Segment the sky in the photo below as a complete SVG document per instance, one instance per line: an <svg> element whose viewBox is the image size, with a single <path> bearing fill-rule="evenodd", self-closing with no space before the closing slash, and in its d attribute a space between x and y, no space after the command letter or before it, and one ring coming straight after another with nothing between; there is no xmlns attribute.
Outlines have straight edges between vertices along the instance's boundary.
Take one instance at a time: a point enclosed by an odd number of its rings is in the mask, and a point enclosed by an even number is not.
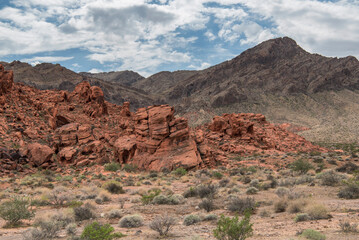
<svg viewBox="0 0 359 240"><path fill-rule="evenodd" d="M331 57L359 56L359 0L321 1L317 0L149 0L0 0L0 61L10 62L18 60L34 65L44 62L58 63L76 72L101 72L131 70L135 71L146 77L159 71L192 70L200 70L233 58L249 48L269 39L286 36L291 37L307 51Z"/></svg>

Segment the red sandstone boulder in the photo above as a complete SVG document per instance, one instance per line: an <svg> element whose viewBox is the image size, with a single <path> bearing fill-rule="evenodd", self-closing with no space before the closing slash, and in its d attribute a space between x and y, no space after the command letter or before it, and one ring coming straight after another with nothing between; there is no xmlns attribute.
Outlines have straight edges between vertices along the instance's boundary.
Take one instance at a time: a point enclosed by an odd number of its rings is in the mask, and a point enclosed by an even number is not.
<svg viewBox="0 0 359 240"><path fill-rule="evenodd" d="M131 136L124 136L117 139L114 145L115 151L115 156L119 162L124 164L129 162L133 157L137 148L136 141L136 137L133 135L129 135Z"/></svg>
<svg viewBox="0 0 359 240"><path fill-rule="evenodd" d="M54 152L51 148L45 145L42 145L38 143L33 143L28 145L28 155L30 164L31 164L34 166L40 166L50 161L51 157L53 156Z"/></svg>
<svg viewBox="0 0 359 240"><path fill-rule="evenodd" d="M13 71L5 71L3 66L0 63L0 96L4 94L5 94L10 91L13 85Z"/></svg>
<svg viewBox="0 0 359 240"><path fill-rule="evenodd" d="M74 159L75 156L77 152L76 148L72 147L64 147L57 155L58 161L62 163L63 164L69 164L73 163Z"/></svg>

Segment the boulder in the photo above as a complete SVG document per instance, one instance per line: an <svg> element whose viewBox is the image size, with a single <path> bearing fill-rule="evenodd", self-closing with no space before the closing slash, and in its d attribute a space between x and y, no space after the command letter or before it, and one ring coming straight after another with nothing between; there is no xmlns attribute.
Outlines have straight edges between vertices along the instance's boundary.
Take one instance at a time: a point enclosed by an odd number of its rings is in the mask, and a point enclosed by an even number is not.
<svg viewBox="0 0 359 240"><path fill-rule="evenodd" d="M37 167L42 165L45 163L49 162L54 153L54 152L49 146L40 144L38 143L33 143L28 145L28 153L29 163L34 166Z"/></svg>

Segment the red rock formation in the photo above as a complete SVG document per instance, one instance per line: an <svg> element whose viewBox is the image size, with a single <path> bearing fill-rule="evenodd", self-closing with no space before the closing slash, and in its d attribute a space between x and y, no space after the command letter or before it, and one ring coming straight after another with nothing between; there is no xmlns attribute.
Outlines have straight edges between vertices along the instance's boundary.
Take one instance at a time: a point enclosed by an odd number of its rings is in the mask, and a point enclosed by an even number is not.
<svg viewBox="0 0 359 240"><path fill-rule="evenodd" d="M267 122L264 116L259 114L226 114L214 118L212 123L207 126L202 126L193 130L189 128L187 119L174 117L174 108L167 105L153 106L138 109L136 113L130 113L130 105L127 101L121 107L105 101L102 90L97 87L91 87L88 82L81 82L72 93L54 90L38 90L19 83L12 84L12 74L0 68L1 95L6 106L0 108L0 123L1 143L0 155L3 159L0 163L0 173L9 174L12 170L23 171L22 165L29 163L30 166L57 169L56 164L52 156L56 153L57 162L64 165L81 166L106 163L114 160L124 164L132 164L141 169L159 171L165 169L172 170L178 167L189 169L207 167L213 167L219 164L226 165L228 161L228 153L247 154L258 152L277 152L322 150L308 142L303 138ZM10 156L11 152L19 153L19 155Z"/></svg>
<svg viewBox="0 0 359 240"><path fill-rule="evenodd" d="M3 66L0 63L0 96L5 94L9 92L11 89L13 85L13 71L5 71Z"/></svg>

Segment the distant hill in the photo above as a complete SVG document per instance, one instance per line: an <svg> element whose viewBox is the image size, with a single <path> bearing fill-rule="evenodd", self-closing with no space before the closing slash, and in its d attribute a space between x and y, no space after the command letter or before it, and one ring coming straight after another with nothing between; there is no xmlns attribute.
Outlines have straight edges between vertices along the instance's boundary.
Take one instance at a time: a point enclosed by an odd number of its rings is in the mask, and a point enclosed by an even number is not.
<svg viewBox="0 0 359 240"><path fill-rule="evenodd" d="M56 89L72 91L78 83L85 80L90 82L93 85L101 87L105 95L105 99L116 104L121 104L125 101L131 102L131 108L134 109L154 104L156 101L144 91L131 87L119 82L103 80L99 78L92 77L91 74L78 74L58 64L44 63L34 66L34 67L29 64L18 61L11 62L13 63L0 62L5 68L14 71L14 82L21 82L39 89ZM138 73L133 73L139 79L143 79Z"/></svg>
<svg viewBox="0 0 359 240"><path fill-rule="evenodd" d="M144 79L144 77L137 73L132 71L114 71L110 72L92 73L80 72L81 75L89 77L101 79L109 82L113 82L121 84L126 86L130 86L139 81L143 79Z"/></svg>

